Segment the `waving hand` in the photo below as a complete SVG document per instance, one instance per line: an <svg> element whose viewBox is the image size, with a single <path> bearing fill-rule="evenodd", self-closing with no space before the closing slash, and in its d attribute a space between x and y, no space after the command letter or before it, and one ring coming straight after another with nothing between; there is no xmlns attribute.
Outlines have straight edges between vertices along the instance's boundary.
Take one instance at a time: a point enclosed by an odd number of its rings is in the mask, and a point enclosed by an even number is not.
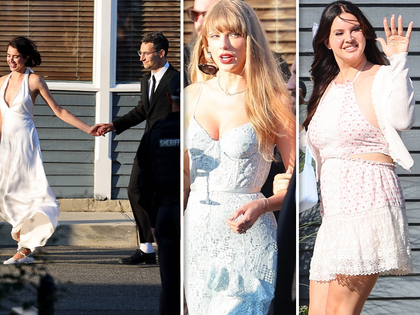
<svg viewBox="0 0 420 315"><path fill-rule="evenodd" d="M389 57L395 54L398 54L404 52L408 52L408 48L413 25L413 22L410 22L405 36L404 36L402 15L398 16L398 28L395 22L395 15L392 15L390 20L391 28L389 27L387 19L385 17L383 20L384 29L386 37L386 41L382 38L377 39L380 43L385 54Z"/></svg>

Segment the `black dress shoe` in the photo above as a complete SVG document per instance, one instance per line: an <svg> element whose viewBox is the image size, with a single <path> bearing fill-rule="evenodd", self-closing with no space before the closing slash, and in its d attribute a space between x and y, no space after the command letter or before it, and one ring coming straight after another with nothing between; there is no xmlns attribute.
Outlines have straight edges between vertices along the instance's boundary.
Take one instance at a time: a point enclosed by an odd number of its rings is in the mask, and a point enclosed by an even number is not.
<svg viewBox="0 0 420 315"><path fill-rule="evenodd" d="M145 263L146 264L156 264L156 256L155 252L151 253L146 253L138 249L129 257L123 258L119 260L120 265L121 264L127 264L132 265Z"/></svg>

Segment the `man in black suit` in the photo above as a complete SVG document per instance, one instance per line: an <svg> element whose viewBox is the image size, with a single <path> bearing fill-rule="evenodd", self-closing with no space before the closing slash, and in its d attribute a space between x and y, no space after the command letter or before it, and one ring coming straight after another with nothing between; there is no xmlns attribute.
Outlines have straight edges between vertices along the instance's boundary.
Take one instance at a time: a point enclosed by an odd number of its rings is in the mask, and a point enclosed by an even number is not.
<svg viewBox="0 0 420 315"><path fill-rule="evenodd" d="M173 75L178 72L167 62L166 58L168 51L169 43L166 37L160 32L151 32L143 37L140 49L138 53L145 68L151 71L141 79L141 99L136 107L126 114L110 123L96 125L98 134L104 135L110 131L114 131L118 134L146 120L145 133L149 130L156 120L165 118L171 110L171 105L168 100L167 95L170 81ZM121 259L120 263L125 264L156 263L156 256L152 244L154 239L147 212L141 207L141 198L138 186L138 179L140 171L135 158L128 187L128 195L139 233L140 247L129 257Z"/></svg>
<svg viewBox="0 0 420 315"><path fill-rule="evenodd" d="M180 311L180 244L180 142L180 76L178 72L172 77L169 88L168 98L172 104L172 112L168 114L164 120L158 120L144 136L139 147L137 159L140 170L138 186L141 193L143 203L149 215L151 226L155 228L155 234L158 247L159 263L161 278L162 290L160 296L159 315L179 315Z"/></svg>

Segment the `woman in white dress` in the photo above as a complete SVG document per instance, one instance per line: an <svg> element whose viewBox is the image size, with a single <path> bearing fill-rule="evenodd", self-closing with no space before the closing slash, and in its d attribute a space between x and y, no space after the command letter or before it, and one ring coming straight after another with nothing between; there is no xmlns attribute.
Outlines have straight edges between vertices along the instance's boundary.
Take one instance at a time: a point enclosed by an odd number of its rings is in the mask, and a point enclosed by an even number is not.
<svg viewBox="0 0 420 315"><path fill-rule="evenodd" d="M185 257L184 261L186 301L190 315L203 314L266 314L274 292L277 250L276 245L276 223L272 211L280 209L286 190L281 191L267 199L259 192L269 172L274 144L278 146L284 165L289 171L293 168L295 157L295 120L291 110L291 101L261 26L252 8L242 0L220 0L207 12L203 26L194 49L190 67L192 84L185 89L186 122L187 126L185 160L184 166L187 207L185 211L184 228ZM205 75L198 68L209 68L209 62L218 67L218 73Z"/></svg>
<svg viewBox="0 0 420 315"><path fill-rule="evenodd" d="M413 162L397 131L409 129L414 122L414 92L408 73L407 54L412 26L411 22L404 37L402 18L391 17L389 28L386 17L383 21L386 39L377 39L374 29L358 7L347 1L335 1L323 11L318 31L313 41L314 55L311 71L314 84L313 92L308 104L308 117L304 123L308 130L306 141L317 164L317 174L320 181L322 223L317 235L310 270L310 296L309 315L342 314L360 314L364 305L380 274L403 275L413 270L404 198L395 169L395 161L408 170ZM381 54L375 42L380 41L385 55Z"/></svg>
<svg viewBox="0 0 420 315"><path fill-rule="evenodd" d="M17 37L10 42L7 49L7 60L11 73L0 78L0 107L1 111L0 120L1 131L0 138L0 215L13 226L11 235L18 243L18 252L11 258L5 261L4 264L12 264L33 263L32 254L35 248L44 245L56 228L60 211L58 202L51 190L45 175L38 137L33 120L34 104L36 98L39 94L53 111L55 115L64 121L90 134L90 127L69 112L58 105L52 96L44 79L34 73L29 67L35 67L41 64L41 57L34 42L24 37Z"/></svg>

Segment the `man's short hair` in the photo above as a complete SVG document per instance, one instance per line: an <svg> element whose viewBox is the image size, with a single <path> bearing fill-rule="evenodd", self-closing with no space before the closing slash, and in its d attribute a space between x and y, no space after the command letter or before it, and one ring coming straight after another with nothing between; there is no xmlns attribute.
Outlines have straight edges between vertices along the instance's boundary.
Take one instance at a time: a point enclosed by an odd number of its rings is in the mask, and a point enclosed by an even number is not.
<svg viewBox="0 0 420 315"><path fill-rule="evenodd" d="M146 34L142 39L142 43L153 43L153 46L155 51L159 51L163 49L165 52L165 57L167 56L169 45L168 39L164 36L162 32L158 31L157 31Z"/></svg>

